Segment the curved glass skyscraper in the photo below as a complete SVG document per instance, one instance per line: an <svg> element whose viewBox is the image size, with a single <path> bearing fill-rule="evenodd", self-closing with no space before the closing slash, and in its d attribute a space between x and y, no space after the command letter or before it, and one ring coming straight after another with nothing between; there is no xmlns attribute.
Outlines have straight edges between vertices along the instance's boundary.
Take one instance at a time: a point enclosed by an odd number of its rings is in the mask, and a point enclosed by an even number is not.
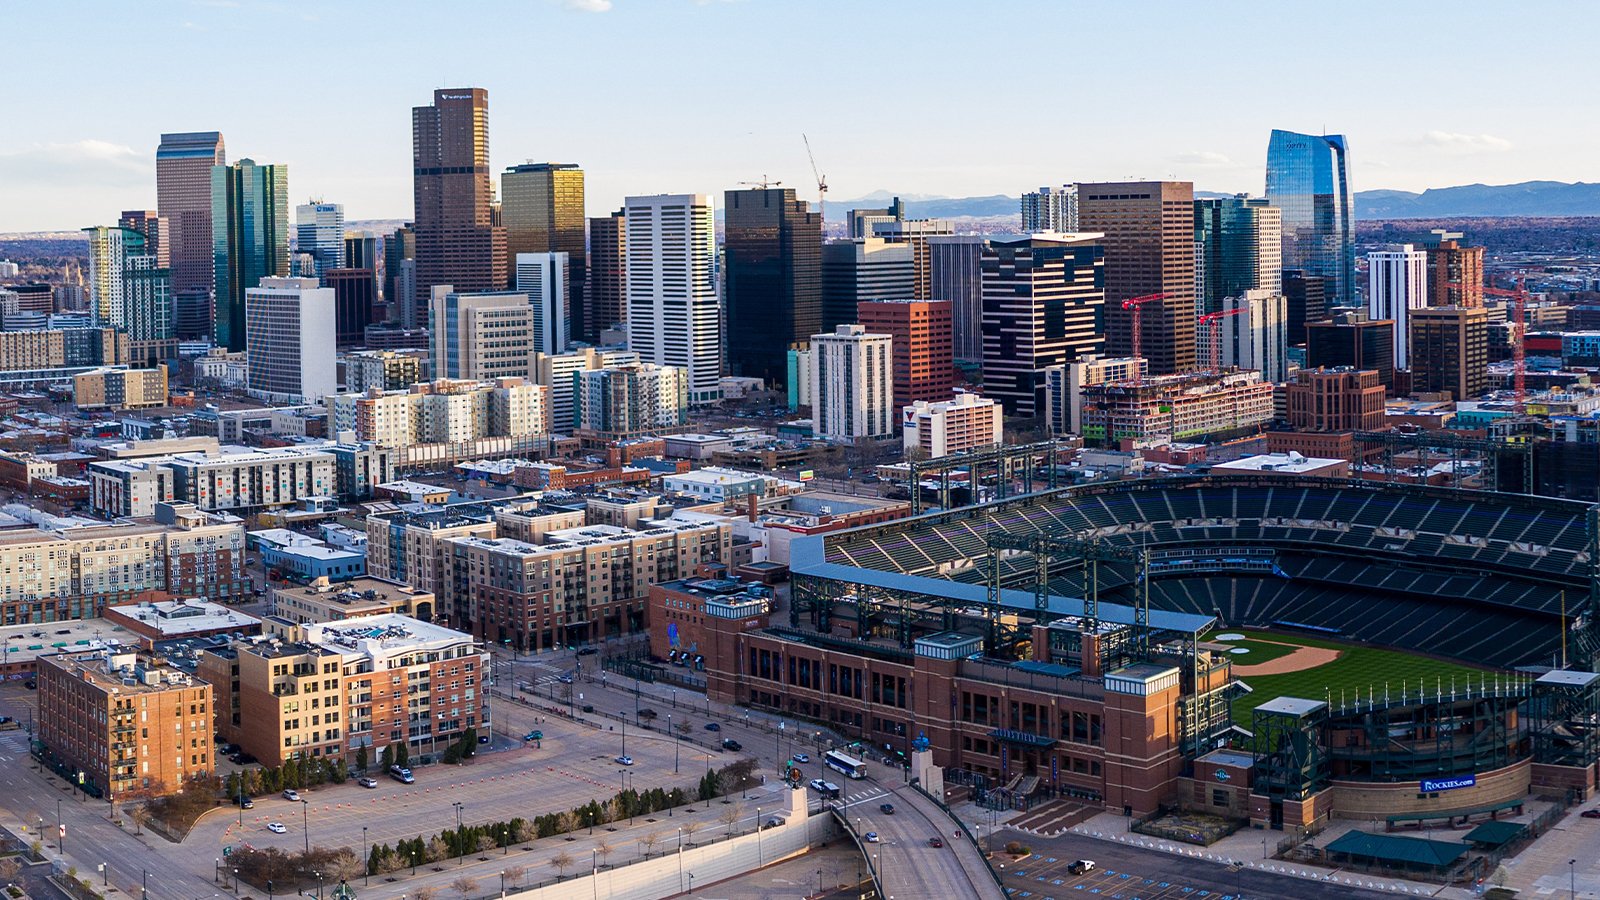
<svg viewBox="0 0 1600 900"><path fill-rule="evenodd" d="M1314 136L1274 129L1270 137L1266 175L1266 196L1269 202L1282 210L1282 270L1297 270L1325 278L1327 305L1352 305L1356 300L1353 196L1348 183L1347 143L1343 135Z"/></svg>

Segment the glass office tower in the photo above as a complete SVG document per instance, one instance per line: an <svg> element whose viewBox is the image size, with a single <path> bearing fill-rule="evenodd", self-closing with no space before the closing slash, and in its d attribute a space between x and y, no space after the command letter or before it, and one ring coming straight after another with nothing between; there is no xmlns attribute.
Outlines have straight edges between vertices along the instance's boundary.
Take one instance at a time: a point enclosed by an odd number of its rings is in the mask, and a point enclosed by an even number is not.
<svg viewBox="0 0 1600 900"><path fill-rule="evenodd" d="M1271 205L1282 209L1282 267L1324 277L1329 306L1354 304L1356 298L1353 196L1348 183L1348 147L1343 135L1312 136L1275 129L1270 136L1266 175L1266 197Z"/></svg>

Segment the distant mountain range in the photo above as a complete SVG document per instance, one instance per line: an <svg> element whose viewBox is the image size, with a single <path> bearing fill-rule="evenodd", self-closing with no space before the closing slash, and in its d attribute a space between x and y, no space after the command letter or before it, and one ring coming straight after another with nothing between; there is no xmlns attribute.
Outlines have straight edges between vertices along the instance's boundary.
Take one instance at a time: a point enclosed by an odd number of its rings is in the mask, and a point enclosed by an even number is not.
<svg viewBox="0 0 1600 900"><path fill-rule="evenodd" d="M1600 183L1568 183L1549 181L1537 181L1506 185L1476 184L1430 189L1420 193L1394 190L1358 191L1355 196L1358 219L1474 217L1547 217L1600 216ZM956 198L900 193L912 218L988 218L1019 215L1019 197L1002 195ZM854 200L830 201L829 206L840 211L861 207L883 207L896 195L888 191L878 191ZM1196 190L1196 198L1225 198L1232 193Z"/></svg>

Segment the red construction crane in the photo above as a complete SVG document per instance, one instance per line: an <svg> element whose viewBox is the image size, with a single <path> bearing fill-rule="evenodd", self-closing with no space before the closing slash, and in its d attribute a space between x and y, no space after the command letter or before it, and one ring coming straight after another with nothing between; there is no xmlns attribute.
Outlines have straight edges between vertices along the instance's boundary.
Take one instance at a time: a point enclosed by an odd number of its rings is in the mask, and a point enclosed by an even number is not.
<svg viewBox="0 0 1600 900"><path fill-rule="evenodd" d="M1527 329L1527 302L1528 298L1523 275L1519 272L1516 277L1516 288L1510 290L1484 285L1481 289L1484 295L1514 299L1514 315L1510 323L1512 327L1513 381L1514 406L1519 415L1525 409L1526 387L1525 341ZM1462 283L1450 282L1446 286L1456 288L1465 287Z"/></svg>
<svg viewBox="0 0 1600 900"><path fill-rule="evenodd" d="M1141 307L1144 303L1166 299L1170 294L1163 292L1130 298L1123 300L1121 305L1123 310L1131 310L1132 346L1132 356L1136 359L1141 358L1141 342L1142 330ZM1134 383L1142 383L1142 368L1135 366Z"/></svg>
<svg viewBox="0 0 1600 900"><path fill-rule="evenodd" d="M1202 315L1198 321L1202 327L1209 327L1210 331L1211 353L1211 363L1215 370L1220 373L1224 367L1221 354L1221 319L1246 312L1247 307L1236 307Z"/></svg>

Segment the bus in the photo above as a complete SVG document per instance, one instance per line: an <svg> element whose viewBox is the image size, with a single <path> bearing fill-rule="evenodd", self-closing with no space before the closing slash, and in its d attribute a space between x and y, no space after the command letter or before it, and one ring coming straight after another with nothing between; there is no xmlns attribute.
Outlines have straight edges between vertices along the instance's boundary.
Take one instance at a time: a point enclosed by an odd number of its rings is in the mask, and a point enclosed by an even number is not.
<svg viewBox="0 0 1600 900"><path fill-rule="evenodd" d="M865 765L860 761L836 751L827 751L824 756L825 765L836 770L853 779L861 779L865 777Z"/></svg>

